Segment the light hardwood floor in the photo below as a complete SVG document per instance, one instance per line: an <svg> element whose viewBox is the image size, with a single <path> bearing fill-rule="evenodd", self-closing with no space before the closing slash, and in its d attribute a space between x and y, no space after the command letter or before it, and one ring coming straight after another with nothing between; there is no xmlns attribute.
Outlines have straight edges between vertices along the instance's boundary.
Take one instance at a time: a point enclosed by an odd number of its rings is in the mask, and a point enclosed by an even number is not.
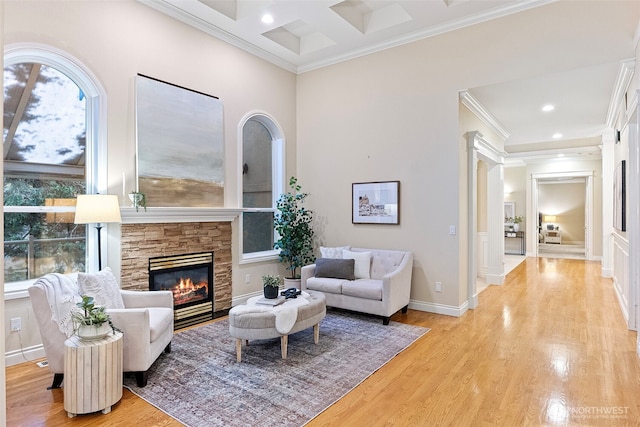
<svg viewBox="0 0 640 427"><path fill-rule="evenodd" d="M565 259L529 258L511 272L503 286L491 286L480 294L480 307L458 318L415 311L395 315L392 320L430 327L431 331L308 424L312 426L519 426L562 425L619 426L640 425L640 362L635 352L636 334L627 330L610 279L600 278L600 263ZM109 414L91 414L69 419L63 411L62 390L47 391L52 376L31 362L7 368L7 426L115 425L175 426L180 424L126 390L122 399Z"/></svg>

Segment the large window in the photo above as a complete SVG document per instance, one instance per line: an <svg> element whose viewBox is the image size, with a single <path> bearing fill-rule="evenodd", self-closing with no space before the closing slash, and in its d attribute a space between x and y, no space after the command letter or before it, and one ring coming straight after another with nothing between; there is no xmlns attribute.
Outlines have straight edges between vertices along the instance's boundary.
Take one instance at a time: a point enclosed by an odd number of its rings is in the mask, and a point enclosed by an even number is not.
<svg viewBox="0 0 640 427"><path fill-rule="evenodd" d="M75 66L47 51L40 58L31 51L25 52L18 50L9 56L5 55L3 136L4 160L3 188L4 198L4 283L31 280L51 272L66 273L76 271L86 271L87 247L86 226L73 224L75 199L76 195L86 193L95 179L87 173L92 163L91 144L96 143L97 111L95 100L95 88L77 83L78 79L70 77L83 73Z"/></svg>
<svg viewBox="0 0 640 427"><path fill-rule="evenodd" d="M278 128L272 120L264 115L259 114L250 117L242 127L242 203L245 210L242 216L242 247L243 259L261 258L275 255L274 244L274 226L275 202L282 189L282 138Z"/></svg>

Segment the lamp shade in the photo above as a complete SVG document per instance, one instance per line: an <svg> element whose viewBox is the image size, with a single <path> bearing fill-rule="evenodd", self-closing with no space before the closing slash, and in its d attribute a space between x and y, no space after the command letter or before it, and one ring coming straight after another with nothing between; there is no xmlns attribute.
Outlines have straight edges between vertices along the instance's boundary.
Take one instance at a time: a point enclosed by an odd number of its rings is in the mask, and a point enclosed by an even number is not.
<svg viewBox="0 0 640 427"><path fill-rule="evenodd" d="M89 195L77 195L76 209L74 223L77 224L102 223L120 223L121 219L120 210L117 195L112 195L93 194Z"/></svg>
<svg viewBox="0 0 640 427"><path fill-rule="evenodd" d="M554 215L544 215L543 218L543 222L555 222L556 220L556 216Z"/></svg>

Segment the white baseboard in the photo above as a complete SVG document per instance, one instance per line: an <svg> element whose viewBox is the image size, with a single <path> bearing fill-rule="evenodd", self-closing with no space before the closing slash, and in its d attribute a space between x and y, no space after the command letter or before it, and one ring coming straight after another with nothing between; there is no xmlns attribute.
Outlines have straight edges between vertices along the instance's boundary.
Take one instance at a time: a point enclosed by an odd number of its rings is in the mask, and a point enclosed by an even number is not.
<svg viewBox="0 0 640 427"><path fill-rule="evenodd" d="M5 366L11 366L23 363L33 361L35 364L35 360L40 359L46 356L42 344L21 350L15 350L5 353Z"/></svg>
<svg viewBox="0 0 640 427"><path fill-rule="evenodd" d="M256 296L264 295L262 291L257 291L259 292L255 292L235 297L232 298L232 307L234 307L241 304L245 304L249 298Z"/></svg>
<svg viewBox="0 0 640 427"><path fill-rule="evenodd" d="M421 311L457 317L461 316L469 309L467 301L459 307L447 305L428 302L418 301L410 301L409 308Z"/></svg>
<svg viewBox="0 0 640 427"><path fill-rule="evenodd" d="M422 311L458 317L465 313L468 309L468 301L459 307L427 302L417 301L410 301L409 308ZM238 305L246 303L247 300L252 297L262 295L262 292L255 292L253 293L247 294L235 297L232 298L232 307Z"/></svg>
<svg viewBox="0 0 640 427"><path fill-rule="evenodd" d="M501 274L490 274L486 275L485 280L488 285L504 285L505 275L504 273Z"/></svg>

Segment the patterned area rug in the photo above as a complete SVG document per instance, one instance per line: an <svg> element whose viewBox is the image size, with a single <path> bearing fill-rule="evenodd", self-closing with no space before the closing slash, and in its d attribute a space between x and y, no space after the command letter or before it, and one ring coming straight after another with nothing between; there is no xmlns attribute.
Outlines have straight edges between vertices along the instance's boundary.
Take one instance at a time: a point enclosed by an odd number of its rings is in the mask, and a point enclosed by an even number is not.
<svg viewBox="0 0 640 427"><path fill-rule="evenodd" d="M242 363L236 363L235 340L229 336L227 319L175 334L171 354L162 354L150 369L147 387L137 388L134 376L125 375L125 386L134 393L187 426L302 426L356 386L430 329L393 322L385 327L379 318L332 310L328 310L327 317L320 323L320 340L318 345L313 344L313 327L289 336L288 355L285 361L280 358L280 339L252 341L248 347L243 346Z"/></svg>

